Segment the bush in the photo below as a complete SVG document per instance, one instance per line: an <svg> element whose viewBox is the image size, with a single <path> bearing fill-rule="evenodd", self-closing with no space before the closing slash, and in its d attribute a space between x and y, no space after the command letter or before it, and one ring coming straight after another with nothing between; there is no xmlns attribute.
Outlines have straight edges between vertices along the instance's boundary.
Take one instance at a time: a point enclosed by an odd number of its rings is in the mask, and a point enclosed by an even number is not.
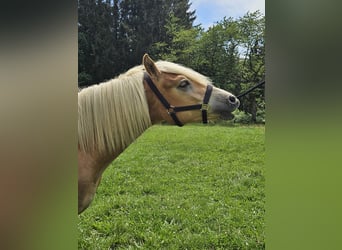
<svg viewBox="0 0 342 250"><path fill-rule="evenodd" d="M256 122L256 123L260 123L265 124L265 111L264 109L260 109L257 111Z"/></svg>
<svg viewBox="0 0 342 250"><path fill-rule="evenodd" d="M234 123L238 123L247 124L252 123L252 115L243 111L237 110L233 112L234 116L234 120L233 118Z"/></svg>

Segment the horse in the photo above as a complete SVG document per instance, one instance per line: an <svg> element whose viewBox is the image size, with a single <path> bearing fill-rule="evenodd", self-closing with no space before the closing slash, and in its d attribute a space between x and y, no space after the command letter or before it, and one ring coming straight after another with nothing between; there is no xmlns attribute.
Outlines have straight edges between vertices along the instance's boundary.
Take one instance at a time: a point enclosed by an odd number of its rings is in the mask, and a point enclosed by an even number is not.
<svg viewBox="0 0 342 250"><path fill-rule="evenodd" d="M153 124L164 122L181 126L187 123L202 121L207 124L208 120L231 119L233 111L238 108L240 102L233 94L214 86L209 78L189 68L175 63L164 61L155 62L145 53L142 61L142 65L136 66L114 79L82 89L78 94L78 214L82 213L90 204L100 183L102 174L112 161L121 153L138 137Z"/></svg>

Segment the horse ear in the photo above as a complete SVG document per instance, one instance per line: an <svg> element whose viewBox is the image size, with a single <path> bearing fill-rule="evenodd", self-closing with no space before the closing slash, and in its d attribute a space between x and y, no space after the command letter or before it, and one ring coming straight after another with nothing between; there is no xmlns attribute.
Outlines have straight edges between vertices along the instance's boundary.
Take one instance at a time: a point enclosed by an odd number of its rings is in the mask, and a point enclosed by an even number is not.
<svg viewBox="0 0 342 250"><path fill-rule="evenodd" d="M144 54L143 59L143 64L147 72L150 76L151 78L155 78L158 79L161 73L157 67L154 62L149 56L148 54Z"/></svg>

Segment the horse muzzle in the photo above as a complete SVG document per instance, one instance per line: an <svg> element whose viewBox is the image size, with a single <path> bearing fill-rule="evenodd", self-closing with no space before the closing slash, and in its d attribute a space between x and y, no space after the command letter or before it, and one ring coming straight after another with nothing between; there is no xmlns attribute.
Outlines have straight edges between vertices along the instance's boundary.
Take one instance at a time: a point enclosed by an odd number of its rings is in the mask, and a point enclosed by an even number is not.
<svg viewBox="0 0 342 250"><path fill-rule="evenodd" d="M214 88L211 99L210 100L209 105L212 109L210 111L214 114L218 115L220 119L227 120L233 119L234 117L235 116L231 113L239 107L240 103L239 99L237 97L230 93L221 89L214 87Z"/></svg>

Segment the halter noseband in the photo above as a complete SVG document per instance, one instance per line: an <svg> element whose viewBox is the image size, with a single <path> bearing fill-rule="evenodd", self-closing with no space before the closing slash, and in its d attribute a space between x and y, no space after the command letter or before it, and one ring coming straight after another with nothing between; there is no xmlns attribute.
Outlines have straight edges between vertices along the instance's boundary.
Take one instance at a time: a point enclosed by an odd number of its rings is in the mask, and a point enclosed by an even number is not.
<svg viewBox="0 0 342 250"><path fill-rule="evenodd" d="M148 84L151 89L166 109L168 114L171 116L176 125L181 126L185 125L181 123L176 114L176 112L179 112L193 110L201 110L202 112L202 120L204 124L208 123L207 117L208 103L213 89L212 85L207 85L206 91L203 99L203 103L199 104L184 106L175 107L175 106L169 104L169 103L164 97L153 82L148 74L149 73L144 72L144 79Z"/></svg>

